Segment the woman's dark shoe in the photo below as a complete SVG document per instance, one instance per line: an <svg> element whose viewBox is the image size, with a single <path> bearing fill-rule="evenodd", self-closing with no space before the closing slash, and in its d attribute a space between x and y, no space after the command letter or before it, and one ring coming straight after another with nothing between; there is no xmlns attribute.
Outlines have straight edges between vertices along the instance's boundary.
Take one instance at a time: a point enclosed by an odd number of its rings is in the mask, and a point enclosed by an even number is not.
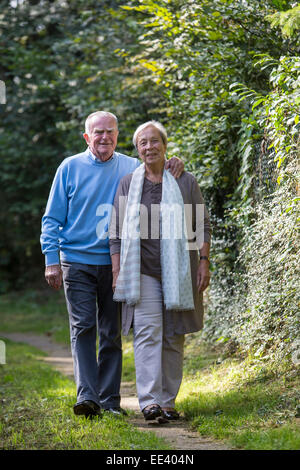
<svg viewBox="0 0 300 470"><path fill-rule="evenodd" d="M162 410L162 416L168 420L178 420L180 417L179 413L175 410Z"/></svg>
<svg viewBox="0 0 300 470"><path fill-rule="evenodd" d="M153 420L162 415L162 411L160 406L156 404L154 404L143 409L142 412L146 421L151 420Z"/></svg>

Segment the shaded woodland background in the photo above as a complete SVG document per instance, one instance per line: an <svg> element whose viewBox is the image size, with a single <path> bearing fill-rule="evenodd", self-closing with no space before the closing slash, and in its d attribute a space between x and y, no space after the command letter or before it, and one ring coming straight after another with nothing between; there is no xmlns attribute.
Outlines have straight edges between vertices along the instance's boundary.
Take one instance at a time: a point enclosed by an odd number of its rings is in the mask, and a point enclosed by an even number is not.
<svg viewBox="0 0 300 470"><path fill-rule="evenodd" d="M0 79L6 84L6 105L0 105L0 294L39 285L43 281L44 263L39 242L41 220L56 168L64 158L86 149L82 135L86 116L99 108L116 113L120 123L118 151L135 156L131 141L134 129L145 120L156 119L165 124L169 134L168 156L176 155L185 160L186 169L196 174L210 212L213 226L212 265L212 283L206 296L207 306L204 336L207 340L227 343L229 349L253 350L255 354L281 360L300 346L299 331L299 149L300 61L299 54L300 8L296 2L283 0L146 0L142 1L50 0L0 0Z"/></svg>

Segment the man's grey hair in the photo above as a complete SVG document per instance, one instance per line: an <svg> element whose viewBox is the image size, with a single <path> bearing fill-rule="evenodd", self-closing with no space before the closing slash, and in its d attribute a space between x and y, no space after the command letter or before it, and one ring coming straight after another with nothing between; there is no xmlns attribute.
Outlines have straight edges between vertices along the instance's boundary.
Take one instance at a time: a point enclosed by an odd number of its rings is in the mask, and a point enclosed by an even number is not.
<svg viewBox="0 0 300 470"><path fill-rule="evenodd" d="M153 120L152 120L140 125L136 130L133 136L133 144L137 150L137 142L138 134L143 130L149 126L154 126L159 132L161 136L163 142L166 147L167 145L167 133L165 128L160 122Z"/></svg>
<svg viewBox="0 0 300 470"><path fill-rule="evenodd" d="M92 113L86 118L85 125L85 133L88 134L90 133L90 122L94 117L99 116L97 117L107 116L112 117L116 122L116 126L118 130L118 120L116 116L112 113L105 111L97 111Z"/></svg>

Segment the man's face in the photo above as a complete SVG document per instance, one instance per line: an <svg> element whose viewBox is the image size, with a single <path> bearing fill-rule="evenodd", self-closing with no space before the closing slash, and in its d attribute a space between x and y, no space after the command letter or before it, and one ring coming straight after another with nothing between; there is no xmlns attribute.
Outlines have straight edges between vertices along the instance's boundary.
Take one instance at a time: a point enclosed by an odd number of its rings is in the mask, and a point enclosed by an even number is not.
<svg viewBox="0 0 300 470"><path fill-rule="evenodd" d="M90 120L89 127L89 134L83 134L84 137L92 153L98 158L102 161L108 160L112 155L117 145L118 131L116 122L113 117L107 116L96 116Z"/></svg>

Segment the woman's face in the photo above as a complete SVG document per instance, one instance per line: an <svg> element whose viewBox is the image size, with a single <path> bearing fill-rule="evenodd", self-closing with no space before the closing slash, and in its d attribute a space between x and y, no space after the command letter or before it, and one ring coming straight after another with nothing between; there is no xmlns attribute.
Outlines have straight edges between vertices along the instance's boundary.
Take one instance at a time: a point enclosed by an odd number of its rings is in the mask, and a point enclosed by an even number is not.
<svg viewBox="0 0 300 470"><path fill-rule="evenodd" d="M150 125L141 131L140 131L137 137L137 147L139 155L146 165L151 165L164 162L165 155L166 151L166 146L163 142L161 135L159 131L156 127Z"/></svg>

